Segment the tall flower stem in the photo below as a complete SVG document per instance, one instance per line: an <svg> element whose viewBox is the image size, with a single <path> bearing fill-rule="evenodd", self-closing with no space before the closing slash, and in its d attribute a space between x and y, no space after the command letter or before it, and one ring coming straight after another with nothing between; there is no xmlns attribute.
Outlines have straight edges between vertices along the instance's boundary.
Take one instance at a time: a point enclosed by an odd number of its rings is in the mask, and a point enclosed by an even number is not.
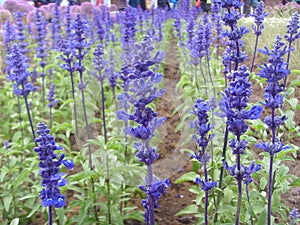
<svg viewBox="0 0 300 225"><path fill-rule="evenodd" d="M204 224L207 225L208 225L208 201L209 191L207 191L209 190L205 191L205 200L204 215ZM206 162L204 163L203 164L204 170L204 174L205 182L208 182L208 175ZM203 146L202 149L203 154L205 150Z"/></svg>
<svg viewBox="0 0 300 225"><path fill-rule="evenodd" d="M35 138L35 133L31 117L29 106L28 101L26 96L24 96L24 100L25 100L26 107L28 118L30 125L33 138L35 141L36 136ZM24 84L22 84L23 88L24 90Z"/></svg>
<svg viewBox="0 0 300 225"><path fill-rule="evenodd" d="M51 130L52 126L52 108L50 108L50 112L49 116L50 120L50 125L49 126Z"/></svg>
<svg viewBox="0 0 300 225"><path fill-rule="evenodd" d="M48 225L52 225L53 224L52 219L52 206L50 206L52 205L48 206Z"/></svg>
<svg viewBox="0 0 300 225"><path fill-rule="evenodd" d="M109 162L108 164L109 158L109 154L107 150L106 155L106 170L107 174L106 178L107 194L107 199L108 217L108 221L110 225L112 223L111 212L110 191L110 177ZM101 81L101 93L102 97L101 101L102 105L102 111L103 125L104 139L106 145L108 140L107 137L106 123L105 110L105 101L104 90L103 81Z"/></svg>
<svg viewBox="0 0 300 225"><path fill-rule="evenodd" d="M102 107L102 112L103 124L103 128L105 143L107 143L107 139L108 141L107 136L106 124L105 109L105 101L104 90L103 81L101 81L101 93L102 97L101 101Z"/></svg>
<svg viewBox="0 0 300 225"><path fill-rule="evenodd" d="M242 178L239 177L239 179L237 179L238 185L238 200L236 212L236 218L235 225L239 225L240 215L241 206L242 200ZM237 154L237 169L239 173L241 173L241 169L240 154ZM239 141L240 141L238 136L237 139Z"/></svg>
<svg viewBox="0 0 300 225"><path fill-rule="evenodd" d="M249 186L250 185L246 184L246 194L248 203L250 206L250 201L249 190ZM250 218L251 222L251 225L254 225L253 217L251 214Z"/></svg>
<svg viewBox="0 0 300 225"><path fill-rule="evenodd" d="M272 204L272 200L273 186L273 154L270 154L270 159L269 164L270 168L269 169L268 186L268 207L267 220L267 224L270 225L271 225L272 207L271 209ZM273 127L272 130L272 144L275 145L276 137L276 127ZM271 119L272 117L272 122L274 125L275 121L274 119L275 117L275 109L272 109L272 114Z"/></svg>
<svg viewBox="0 0 300 225"><path fill-rule="evenodd" d="M154 207L154 203L153 199L151 195L148 195L147 197L149 200L149 220L147 224L148 225L155 225L155 218ZM147 186L150 190L151 187L153 182L153 177L152 164L148 165L147 164L148 171L147 178L148 176L147 181L148 181ZM147 143L146 144L148 150L150 148L149 143L149 142Z"/></svg>
<svg viewBox="0 0 300 225"><path fill-rule="evenodd" d="M219 189L223 189L222 188L224 173L224 168L223 164L226 160L226 154L228 139L229 132L228 129L228 125L226 125L224 136L223 148L222 153L222 165L220 169L220 175L218 185ZM219 190L217 197L217 207L216 211L217 211L218 211L220 204L221 198L221 194L222 194ZM214 217L214 222L217 222L218 220L218 213L216 212Z"/></svg>
<svg viewBox="0 0 300 225"><path fill-rule="evenodd" d="M270 166L269 170L268 187L268 206L267 223L269 225L271 225L271 218L272 210L271 206L272 200L272 188L273 190L272 186L273 181L272 177L273 178L272 174L273 176L273 155L270 155L270 160L269 162Z"/></svg>
<svg viewBox="0 0 300 225"><path fill-rule="evenodd" d="M207 67L208 72L210 79L211 84L213 89L213 95L215 99L216 97L216 93L214 83L212 77L211 71L210 68L210 64L209 55L206 55Z"/></svg>
<svg viewBox="0 0 300 225"><path fill-rule="evenodd" d="M87 116L86 106L85 102L84 89L81 90L82 103L84 114L85 126L87 134L87 139L90 139L90 134L88 121ZM92 171L93 169L92 160L92 156L91 149L90 145L88 145L89 162L89 166ZM80 79L81 83L83 82L82 73L81 71L80 75Z"/></svg>
<svg viewBox="0 0 300 225"><path fill-rule="evenodd" d="M256 35L256 39L254 49L254 53L253 54L251 67L250 72L252 72L253 71L254 63L256 55L258 42L259 36L260 35Z"/></svg>
<svg viewBox="0 0 300 225"><path fill-rule="evenodd" d="M42 102L44 106L45 104L45 76L43 76L42 79Z"/></svg>
<svg viewBox="0 0 300 225"><path fill-rule="evenodd" d="M287 63L286 67L287 71L289 68L289 64L291 51L292 39L291 41L292 35L291 33L290 38L288 44L288 51L289 49L287 57ZM284 78L284 80L283 84L284 90L286 89L287 77L286 75Z"/></svg>
<svg viewBox="0 0 300 225"><path fill-rule="evenodd" d="M200 71L202 75L205 89L206 96L208 96L207 87L207 83L205 75L203 69L202 63L202 59L200 59Z"/></svg>
<svg viewBox="0 0 300 225"><path fill-rule="evenodd" d="M75 134L79 133L78 132L78 127L77 116L77 112L76 99L75 95L74 80L73 73L74 72L70 71L71 83L72 91L73 103L74 101L73 105L73 109L75 121Z"/></svg>
<svg viewBox="0 0 300 225"><path fill-rule="evenodd" d="M197 91L201 90L199 88L198 80L198 76L197 65L194 65L194 70L195 82ZM205 86L206 95L207 93L206 87Z"/></svg>
<svg viewBox="0 0 300 225"><path fill-rule="evenodd" d="M18 95L18 111L19 119L21 134L22 142L22 146L24 146L24 139L23 126L23 122L21 114L21 109L20 98Z"/></svg>
<svg viewBox="0 0 300 225"><path fill-rule="evenodd" d="M87 135L87 139L90 139L89 125L88 122L86 109L84 93L84 88L81 89L82 104L84 113L84 117L86 129ZM92 162L92 157L91 148L90 144L88 144L89 162L89 164L90 170L94 170ZM94 206L94 210L95 218L98 225L98 219L97 210L96 206ZM93 194L95 194L95 189L94 184L95 186L94 181L92 177L91 182L92 186ZM82 85L83 83L83 73L84 72L80 71L80 81ZM96 203L96 198L94 198L94 203ZM80 59L79 64L81 67L81 61ZM81 54L80 52L79 54Z"/></svg>

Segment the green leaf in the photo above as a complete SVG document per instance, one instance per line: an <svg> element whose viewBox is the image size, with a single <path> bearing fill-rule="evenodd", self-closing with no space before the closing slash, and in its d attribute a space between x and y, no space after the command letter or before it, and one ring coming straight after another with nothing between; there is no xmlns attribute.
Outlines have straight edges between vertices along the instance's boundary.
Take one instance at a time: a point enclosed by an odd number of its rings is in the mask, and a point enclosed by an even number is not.
<svg viewBox="0 0 300 225"><path fill-rule="evenodd" d="M36 204L32 210L27 217L28 218L30 218L41 206L41 204Z"/></svg>
<svg viewBox="0 0 300 225"><path fill-rule="evenodd" d="M177 213L175 216L182 216L186 214L194 214L198 213L198 207L195 205L190 205L188 206Z"/></svg>
<svg viewBox="0 0 300 225"><path fill-rule="evenodd" d="M14 184L17 188L19 186L22 181L23 183L25 176L26 178L29 173L29 169L27 167L26 170L25 168L17 178Z"/></svg>
<svg viewBox="0 0 300 225"><path fill-rule="evenodd" d="M11 196L6 196L8 197L4 197L4 207L7 213L8 212L9 212L11 202L12 202L13 197Z"/></svg>
<svg viewBox="0 0 300 225"><path fill-rule="evenodd" d="M138 220L136 221L144 222L144 216L142 211L133 211L135 212L128 213L123 216L123 219L126 220Z"/></svg>
<svg viewBox="0 0 300 225"><path fill-rule="evenodd" d="M178 184L188 181L195 181L195 180L197 176L198 175L194 172L189 172L185 174L180 177L173 183Z"/></svg>
<svg viewBox="0 0 300 225"><path fill-rule="evenodd" d="M297 106L298 100L297 98L292 98L287 100L292 108L294 110L295 110Z"/></svg>
<svg viewBox="0 0 300 225"><path fill-rule="evenodd" d="M290 185L291 186L295 186L300 187L300 178L298 178L294 180Z"/></svg>
<svg viewBox="0 0 300 225"><path fill-rule="evenodd" d="M264 209L259 218L259 219L256 224L259 225L266 225L267 219L267 211L268 210Z"/></svg>
<svg viewBox="0 0 300 225"><path fill-rule="evenodd" d="M14 218L10 223L10 225L18 225L19 223L19 218Z"/></svg>
<svg viewBox="0 0 300 225"><path fill-rule="evenodd" d="M60 225L64 225L66 222L66 218L65 213L63 208L58 208L57 210L56 208L56 212L58 215L59 223Z"/></svg>
<svg viewBox="0 0 300 225"><path fill-rule="evenodd" d="M36 193L33 193L26 195L20 198L19 200L23 200L31 198L36 198L37 196L37 194Z"/></svg>
<svg viewBox="0 0 300 225"><path fill-rule="evenodd" d="M224 193L223 191L224 195L224 202L226 203L230 203L234 195L233 191L229 188L225 188Z"/></svg>
<svg viewBox="0 0 300 225"><path fill-rule="evenodd" d="M266 178L264 177L262 177L260 181L260 190L264 190L265 189L268 182Z"/></svg>
<svg viewBox="0 0 300 225"><path fill-rule="evenodd" d="M88 171L82 171L73 175L69 176L68 178L69 182L74 181L79 181L83 179L85 180L89 178L94 178L98 177L98 174L94 171L90 170Z"/></svg>

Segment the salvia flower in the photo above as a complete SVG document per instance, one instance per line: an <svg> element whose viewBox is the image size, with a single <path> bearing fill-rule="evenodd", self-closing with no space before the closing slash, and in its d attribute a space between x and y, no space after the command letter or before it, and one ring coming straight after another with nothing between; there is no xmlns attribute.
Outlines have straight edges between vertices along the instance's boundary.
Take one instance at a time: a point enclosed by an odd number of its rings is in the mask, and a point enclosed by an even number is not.
<svg viewBox="0 0 300 225"><path fill-rule="evenodd" d="M210 159L210 157L207 152L206 149L210 140L212 139L213 135L210 134L212 128L208 120L209 116L208 114L211 110L212 101L205 101L199 97L195 103L193 109L191 113L196 116L196 120L190 123L191 127L196 129L196 134L192 136L194 140L197 144L199 149L199 153L195 152L192 157L198 160L203 166L204 174L204 178L203 180L198 177L196 178L195 182L201 186L201 188L205 193L204 221L204 224L207 225L208 223L208 197L210 190L218 184L214 181L209 181L208 174L207 165Z"/></svg>
<svg viewBox="0 0 300 225"><path fill-rule="evenodd" d="M264 2L262 1L261 0L258 4L256 9L255 10L250 16L254 17L254 24L252 26L253 32L254 30L255 35L261 35L262 31L264 28L263 22L266 16L268 16L268 13L265 12L264 7Z"/></svg>
<svg viewBox="0 0 300 225"><path fill-rule="evenodd" d="M288 69L289 68L290 54L294 49L292 47L292 43L299 38L300 38L299 25L299 16L297 12L293 14L291 20L290 20L288 25L287 26L287 34L285 34L285 38L288 42L288 48L289 52L288 52L286 68ZM284 80L284 88L285 88L287 80L287 77L285 77Z"/></svg>
<svg viewBox="0 0 300 225"><path fill-rule="evenodd" d="M36 47L36 51L37 51L36 57L40 59L40 63L39 64L42 68L43 71L40 74L41 77L43 77L47 74L44 73L44 67L46 66L46 62L45 60L48 54L45 52L47 52L46 45L46 32L47 34L46 22L41 12L40 12L38 8L36 11L35 18L35 22L37 33L37 34L35 37L35 39L38 43L38 47Z"/></svg>
<svg viewBox="0 0 300 225"><path fill-rule="evenodd" d="M62 150L62 147L56 145L54 138L50 133L50 131L44 123L40 122L38 126L37 134L40 136L35 139L35 142L39 145L33 149L38 153L40 162L39 163L40 170L40 174L42 178L42 184L43 188L39 195L41 199L43 207L53 206L56 208L60 208L66 206L65 197L60 192L59 187L66 185L67 181L63 176L66 174L60 172L60 168L62 164L68 169L73 169L74 165L73 161L64 159L64 153L59 156L54 152L58 150Z"/></svg>
<svg viewBox="0 0 300 225"><path fill-rule="evenodd" d="M290 72L286 63L283 58L286 53L290 52L291 49L286 46L281 40L281 38L278 34L275 40L274 45L272 50L269 50L266 46L264 50L260 50L262 53L269 56L268 63L264 63L264 66L261 66L261 70L259 76L266 79L267 84L264 90L265 92L263 105L267 108L271 110L271 115L264 118L264 121L268 126L271 132L271 141L257 144L256 146L264 151L268 152L270 156L269 166L268 189L268 201L267 224L269 225L271 224L272 204L273 182L273 159L275 154L290 148L282 143L277 136L277 128L286 120L285 116L281 117L276 115L276 110L282 107L283 103L283 97L282 92L284 91L284 87L285 81L283 82L281 81L286 79Z"/></svg>
<svg viewBox="0 0 300 225"><path fill-rule="evenodd" d="M294 224L295 220L299 219L299 217L298 210L295 208L293 208L290 213L290 225Z"/></svg>
<svg viewBox="0 0 300 225"><path fill-rule="evenodd" d="M290 22L289 20L289 24L287 26L287 34L284 36L287 41L292 42L293 42L300 37L299 28L300 28L299 23L299 16L297 12L295 12L292 16Z"/></svg>
<svg viewBox="0 0 300 225"><path fill-rule="evenodd" d="M264 105L268 108L275 109L281 107L284 98L280 95L283 90L283 85L279 83L284 78L289 75L290 71L286 68L286 64L283 57L289 51L285 45L281 40L281 37L278 35L275 40L274 47L271 51L266 46L264 50L259 50L260 52L269 56L268 64L265 63L258 75L263 78L267 78L267 85L265 88L265 100Z"/></svg>
<svg viewBox="0 0 300 225"><path fill-rule="evenodd" d="M136 43L133 50L134 56L127 66L123 66L123 74L124 86L123 84L124 92L118 97L125 106L125 110L118 110L117 115L118 119L126 121L131 120L136 122L137 126L126 126L124 129L124 133L133 137L139 140L134 146L138 151L135 156L147 165L148 169L148 174L145 180L146 185L139 188L147 194L147 199L143 200L142 203L145 209L144 220L149 224L154 225L155 221L154 216L154 208L158 207L157 203L161 195L166 193L165 189L170 185L168 180L160 181L162 180L155 181L152 171L152 165L158 157L158 154L155 147L150 146L151 138L155 136L155 131L165 120L165 118L157 118L158 114L150 107L148 105L165 92L157 88L157 84L162 80L162 75L154 72L150 67L161 61L162 57L160 52L156 52L156 56L152 57L152 52L154 48L152 41L149 37L145 37L140 43ZM128 113L129 105L133 105L133 113Z"/></svg>
<svg viewBox="0 0 300 225"><path fill-rule="evenodd" d="M99 43L95 49L94 52L93 64L95 69L98 72L96 73L93 72L92 74L96 79L102 83L103 83L106 76L106 74L104 70L106 66L107 62L104 58L104 51L101 43Z"/></svg>
<svg viewBox="0 0 300 225"><path fill-rule="evenodd" d="M15 24L16 32L16 39L18 42L19 47L23 54L24 54L29 51L25 48L29 45L28 44L26 41L26 37L27 38L25 34L26 27L24 25L23 21L24 13L17 11L18 12L14 13Z"/></svg>
<svg viewBox="0 0 300 225"><path fill-rule="evenodd" d="M36 90L36 86L35 88L28 80L30 73L28 70L29 66L28 62L28 58L21 52L21 50L17 44L14 44L9 51L6 62L8 66L7 69L8 76L7 77L13 84L13 89L15 94L19 96L22 96L27 97L31 92Z"/></svg>
<svg viewBox="0 0 300 225"><path fill-rule="evenodd" d="M237 180L242 181L247 185L248 185L253 181L252 174L258 172L261 168L261 164L254 164L254 162L250 162L252 163L248 166L243 165L242 164L240 169L237 168L237 164L234 165L230 167L231 166L228 166L227 162L224 162L224 166L225 168L229 173L232 176Z"/></svg>
<svg viewBox="0 0 300 225"><path fill-rule="evenodd" d="M236 164L230 167L227 162L223 161L223 166L229 173L232 176L236 179L238 186L238 201L236 213L236 224L239 224L240 214L240 208L242 200L242 181L247 184L245 189L248 197L248 184L252 181L251 174L257 171L261 167L259 166L255 167L253 162L248 168L241 161L241 157L245 152L247 145L247 141L242 139L242 135L247 131L248 127L246 120L252 120L260 118L263 108L255 105L250 108L248 106L249 99L252 93L252 86L249 80L249 72L246 66L242 65L232 72L227 74L227 77L231 80L228 87L226 88L222 98L219 103L219 106L222 112L221 116L227 117L226 126L226 132L231 132L235 137L228 143L232 150L232 154L236 156ZM224 155L224 148L223 153Z"/></svg>
<svg viewBox="0 0 300 225"><path fill-rule="evenodd" d="M242 7L243 3L239 0L223 0L222 3L222 7L228 9L233 8L238 9Z"/></svg>
<svg viewBox="0 0 300 225"><path fill-rule="evenodd" d="M86 20L79 14L77 14L75 19L72 24L73 31L71 35L72 35L72 44L74 48L76 51L75 58L79 61L75 63L74 67L77 72L78 70L81 75L85 70L85 66L84 68L83 61L85 56L88 51L87 46L88 48L89 44L86 39L85 36L85 32L88 28L88 24Z"/></svg>
<svg viewBox="0 0 300 225"><path fill-rule="evenodd" d="M288 149L291 147L287 146L286 146L281 142L277 139L274 143L266 142L268 143L260 143L255 146L258 148L259 148L273 156L274 154L275 156L275 154Z"/></svg>
<svg viewBox="0 0 300 225"><path fill-rule="evenodd" d="M59 101L60 100L56 100L55 97L55 86L57 86L53 83L50 88L49 94L48 97L49 104L48 105L49 108L53 108Z"/></svg>
<svg viewBox="0 0 300 225"><path fill-rule="evenodd" d="M4 39L3 41L6 48L7 51L11 46L14 40L15 40L15 36L14 25L10 23L12 22L9 20L8 19L5 23L4 28L5 32L4 33L3 39Z"/></svg>
<svg viewBox="0 0 300 225"><path fill-rule="evenodd" d="M70 9L71 8L69 4L66 10L65 19L64 29L66 36L66 38L69 38L71 33L71 24L72 18L71 14Z"/></svg>
<svg viewBox="0 0 300 225"><path fill-rule="evenodd" d="M59 4L58 1L55 5L53 12L53 17L51 21L51 33L52 47L53 49L57 49L58 47L58 41L61 36L61 13L59 8Z"/></svg>
<svg viewBox="0 0 300 225"><path fill-rule="evenodd" d="M197 177L195 181L195 183L200 185L202 190L206 192L212 191L210 190L217 185L217 182L215 181L210 182L208 181L206 182Z"/></svg>
<svg viewBox="0 0 300 225"><path fill-rule="evenodd" d="M163 181L159 180L160 181L153 182L151 186L150 187L144 186L139 186L139 188L147 194L148 198L142 200L142 205L144 206L145 210L144 216L144 220L146 223L147 224L151 221L149 220L151 211L149 204L151 198L151 202L154 203L154 208L159 208L158 201L162 195L167 193L166 190L170 185L168 178Z"/></svg>

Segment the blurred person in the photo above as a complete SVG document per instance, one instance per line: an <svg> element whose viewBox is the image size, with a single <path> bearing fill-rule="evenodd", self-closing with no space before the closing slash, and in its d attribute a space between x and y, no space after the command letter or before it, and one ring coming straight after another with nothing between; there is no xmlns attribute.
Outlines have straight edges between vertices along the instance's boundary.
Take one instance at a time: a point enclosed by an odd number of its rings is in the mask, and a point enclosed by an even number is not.
<svg viewBox="0 0 300 225"><path fill-rule="evenodd" d="M170 0L170 2L172 5L172 9L175 9L177 4L178 0Z"/></svg>
<svg viewBox="0 0 300 225"><path fill-rule="evenodd" d="M158 1L156 0L151 0L150 7L151 8L152 8L156 9L158 6Z"/></svg>
<svg viewBox="0 0 300 225"><path fill-rule="evenodd" d="M147 9L146 4L146 0L140 0L141 7L144 11L145 10Z"/></svg>
<svg viewBox="0 0 300 225"><path fill-rule="evenodd" d="M128 4L132 7L135 8L141 8L141 4L140 0L129 0Z"/></svg>
<svg viewBox="0 0 300 225"><path fill-rule="evenodd" d="M244 0L243 13L245 17L248 17L251 12L252 2L252 0Z"/></svg>
<svg viewBox="0 0 300 225"><path fill-rule="evenodd" d="M200 5L201 8L203 12L208 12L206 13L210 12L211 6L211 0L201 0Z"/></svg>
<svg viewBox="0 0 300 225"><path fill-rule="evenodd" d="M167 7L169 11L171 9L170 5L169 0L157 0L157 6L160 8L165 9Z"/></svg>

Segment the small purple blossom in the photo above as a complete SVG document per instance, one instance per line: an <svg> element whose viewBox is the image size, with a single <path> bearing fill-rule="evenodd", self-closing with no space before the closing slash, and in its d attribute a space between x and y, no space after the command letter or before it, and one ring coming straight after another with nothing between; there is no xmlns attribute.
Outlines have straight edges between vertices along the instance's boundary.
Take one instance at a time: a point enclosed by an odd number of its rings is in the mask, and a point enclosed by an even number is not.
<svg viewBox="0 0 300 225"><path fill-rule="evenodd" d="M274 155L279 152L286 150L290 148L289 146L285 146L283 143L278 140L276 140L275 143L269 143L271 142L263 143L256 144L256 147L259 148L273 156Z"/></svg>
<svg viewBox="0 0 300 225"><path fill-rule="evenodd" d="M195 183L200 185L202 190L206 192L208 192L214 187L218 184L217 183L216 181L210 182L208 181L206 182L197 177L195 181Z"/></svg>
<svg viewBox="0 0 300 225"><path fill-rule="evenodd" d="M290 225L294 224L295 220L299 219L299 217L298 210L295 208L293 208L290 213Z"/></svg>
<svg viewBox="0 0 300 225"><path fill-rule="evenodd" d="M50 88L48 98L49 103L48 106L49 108L53 108L59 101L60 100L56 100L55 97L55 86L57 86L53 83Z"/></svg>
<svg viewBox="0 0 300 225"><path fill-rule="evenodd" d="M241 165L240 171L237 167L237 163L232 166L228 166L227 162L224 162L224 167L229 173L232 176L237 180L242 181L246 184L248 185L253 181L252 174L255 173L260 170L261 166L260 164L254 164L254 162L251 162L251 163L248 167L244 165Z"/></svg>
<svg viewBox="0 0 300 225"><path fill-rule="evenodd" d="M167 193L166 190L170 185L169 180L167 179L164 180L160 180L156 182L153 182L149 187L147 186L139 186L139 188L147 194L147 199L143 199L142 202L143 205L145 209L144 217L144 221L148 224L150 216L151 210L150 206L149 205L150 202L154 203L154 208L159 208L158 201L162 195Z"/></svg>

